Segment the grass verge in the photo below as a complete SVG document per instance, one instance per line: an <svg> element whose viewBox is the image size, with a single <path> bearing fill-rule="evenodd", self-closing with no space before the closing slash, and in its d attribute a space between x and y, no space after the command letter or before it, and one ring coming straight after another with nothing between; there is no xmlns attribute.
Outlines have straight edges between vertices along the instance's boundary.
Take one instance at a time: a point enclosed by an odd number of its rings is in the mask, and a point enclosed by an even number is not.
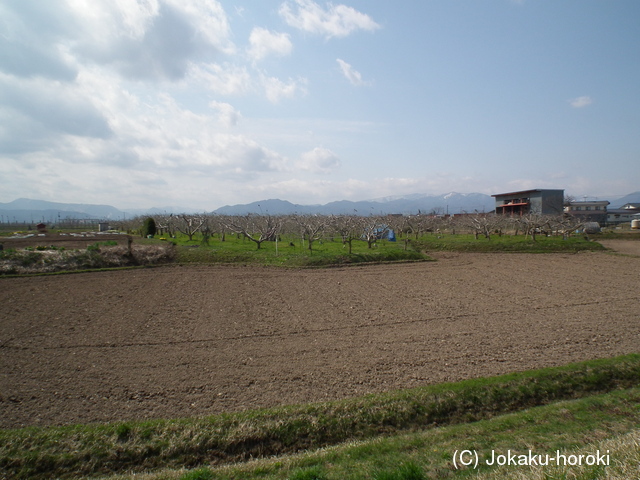
<svg viewBox="0 0 640 480"><path fill-rule="evenodd" d="M566 366L400 391L333 402L227 414L205 418L116 423L103 425L87 425L7 430L0 431L0 475L16 478L42 478L105 474L127 471L142 471L164 468L193 467L207 463L218 464L291 453L334 445L351 440L476 421L539 405L637 386L640 382L640 355L629 355L617 358L585 362Z"/></svg>
<svg viewBox="0 0 640 480"><path fill-rule="evenodd" d="M313 251L283 242L276 248L275 242L264 242L259 250L245 240L237 239L223 242L211 241L209 245L203 245L178 243L177 249L178 253L177 261L184 264L195 263L251 264L290 267L319 267L369 263L418 261L433 260L424 253L410 249L405 250L393 242L379 242L376 248L369 249L362 245L358 245L350 255L340 242L327 242L317 245Z"/></svg>
<svg viewBox="0 0 640 480"><path fill-rule="evenodd" d="M415 480L471 478L482 480L512 479L517 480L533 479L540 480L565 479L580 480L637 478L640 455L640 389L636 388L533 408L472 423L456 425L344 443L333 447L303 453L222 466L202 466L195 469L164 470L134 477L138 480L179 480L198 479L221 480L286 480L304 479L327 480ZM504 465L488 465L493 455L528 455L530 449L533 455L556 456L558 452L566 456L605 454L608 465L587 465L587 459L580 465ZM453 454L464 450L472 450L478 453L478 468L464 467ZM109 476L109 480L122 480L135 478L130 475Z"/></svg>
<svg viewBox="0 0 640 480"><path fill-rule="evenodd" d="M538 236L534 242L530 237L522 235L518 236L508 235L499 236L495 235L488 239L481 236L477 239L472 235L459 234L455 235L427 235L419 239L414 247L427 251L437 250L442 251L453 251L487 253L501 252L508 253L546 253L563 252L574 253L582 251L600 251L606 249L596 241L591 241L581 237L572 237L564 239L560 236ZM600 237L592 236L592 240Z"/></svg>

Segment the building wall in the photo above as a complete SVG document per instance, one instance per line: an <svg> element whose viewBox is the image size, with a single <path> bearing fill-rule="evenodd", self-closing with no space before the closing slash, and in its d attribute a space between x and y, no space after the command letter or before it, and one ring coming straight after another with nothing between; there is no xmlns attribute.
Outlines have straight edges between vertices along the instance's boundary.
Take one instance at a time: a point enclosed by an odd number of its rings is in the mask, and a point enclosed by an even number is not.
<svg viewBox="0 0 640 480"><path fill-rule="evenodd" d="M607 210L607 224L614 225L625 223L630 223L633 219L640 218L636 216L637 210L619 209L612 210Z"/></svg>
<svg viewBox="0 0 640 480"><path fill-rule="evenodd" d="M553 215L558 215L563 213L564 197L564 190L541 190L540 195L540 205L535 207L538 209L533 213L537 213Z"/></svg>

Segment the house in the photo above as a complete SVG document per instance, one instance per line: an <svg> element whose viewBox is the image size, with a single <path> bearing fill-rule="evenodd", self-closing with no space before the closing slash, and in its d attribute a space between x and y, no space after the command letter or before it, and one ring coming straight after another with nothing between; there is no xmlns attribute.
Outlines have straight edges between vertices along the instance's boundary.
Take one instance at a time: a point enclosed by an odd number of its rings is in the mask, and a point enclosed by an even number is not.
<svg viewBox="0 0 640 480"><path fill-rule="evenodd" d="M609 225L618 225L624 223L630 223L632 220L637 219L640 214L638 210L628 209L611 209L607 211L607 218L606 223Z"/></svg>
<svg viewBox="0 0 640 480"><path fill-rule="evenodd" d="M616 209L609 209L607 212L607 216L606 223L609 225L617 225L625 223L630 223L632 220L640 218L637 216L640 215L640 203L628 203Z"/></svg>
<svg viewBox="0 0 640 480"><path fill-rule="evenodd" d="M572 201L564 206L564 213L580 219L586 222L597 222L600 226L604 226L607 222L607 206L611 203L608 201Z"/></svg>
<svg viewBox="0 0 640 480"><path fill-rule="evenodd" d="M620 208L622 209L629 210L634 210L637 212L635 213L640 213L640 203L628 203L624 205L623 204Z"/></svg>
<svg viewBox="0 0 640 480"><path fill-rule="evenodd" d="M509 215L523 215L531 213L556 215L563 213L564 194L564 190L560 189L535 189L529 190L491 195L495 198L495 213Z"/></svg>

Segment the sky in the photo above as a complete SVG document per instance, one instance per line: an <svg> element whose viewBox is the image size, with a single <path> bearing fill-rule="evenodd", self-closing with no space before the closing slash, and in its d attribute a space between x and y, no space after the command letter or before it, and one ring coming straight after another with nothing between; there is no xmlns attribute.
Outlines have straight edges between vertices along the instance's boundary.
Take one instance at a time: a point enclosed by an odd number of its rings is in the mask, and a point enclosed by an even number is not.
<svg viewBox="0 0 640 480"><path fill-rule="evenodd" d="M278 198L300 204L321 204L337 200L366 200L405 194L480 193L492 194L536 188L561 188L576 198L615 200L640 188L640 1L624 0L335 0L0 0L0 203L23 197L69 203L109 204L123 209L178 206L209 211L224 205Z"/></svg>

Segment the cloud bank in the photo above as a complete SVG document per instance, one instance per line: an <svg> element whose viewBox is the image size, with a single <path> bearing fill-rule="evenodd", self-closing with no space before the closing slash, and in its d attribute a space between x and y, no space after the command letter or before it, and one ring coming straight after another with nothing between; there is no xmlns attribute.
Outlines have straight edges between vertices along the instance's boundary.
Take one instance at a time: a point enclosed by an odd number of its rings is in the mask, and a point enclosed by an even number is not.
<svg viewBox="0 0 640 480"><path fill-rule="evenodd" d="M235 200L224 197L240 189L232 185L273 185L284 176L307 175L304 182L313 182L314 175L326 175L340 166L338 155L329 149L308 143L302 151L283 154L241 128L243 116L235 105L236 99L251 98L276 106L306 97L310 85L305 75L278 76L258 66L268 59L283 59L292 56L294 46L290 33L254 25L242 46L232 30L230 20L221 3L214 0L71 0L57 3L24 0L0 4L0 48L5 54L0 57L0 160L10 179L4 200L27 196L63 201L107 202L109 194L100 190L107 184L114 197L126 198L128 204L146 205L162 191L173 198L166 201L182 204L203 204L203 192L218 191L217 203ZM343 38L359 30L372 31L380 27L367 15L347 6L328 4L324 7L307 0L282 3L278 12L287 26L330 38ZM207 101L193 103L198 96ZM236 9L236 16L246 12Z"/></svg>

